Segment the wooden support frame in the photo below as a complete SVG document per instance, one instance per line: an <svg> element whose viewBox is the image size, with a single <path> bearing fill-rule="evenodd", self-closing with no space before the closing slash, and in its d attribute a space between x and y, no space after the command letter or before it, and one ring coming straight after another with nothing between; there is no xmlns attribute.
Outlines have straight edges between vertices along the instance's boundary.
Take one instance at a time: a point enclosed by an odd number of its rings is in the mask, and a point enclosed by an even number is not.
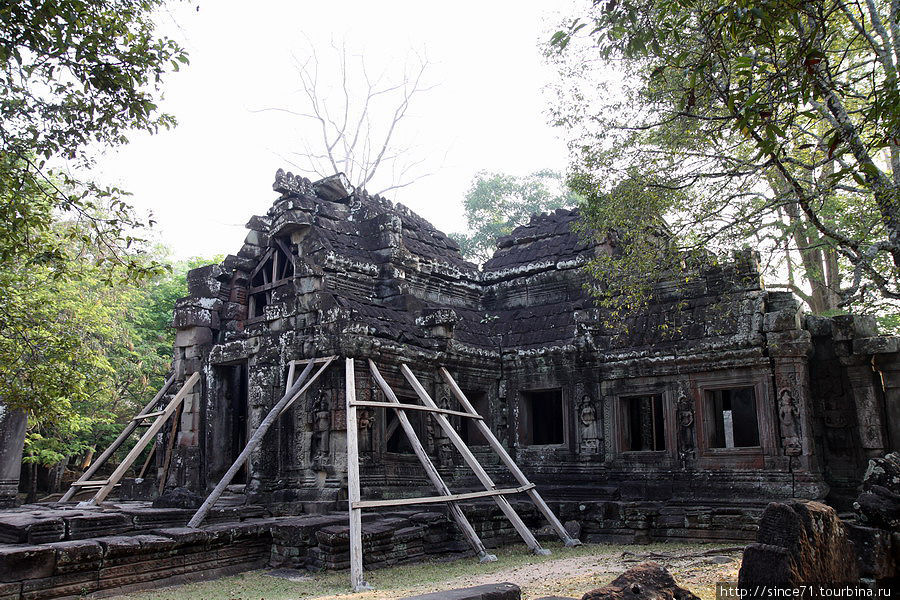
<svg viewBox="0 0 900 600"><path fill-rule="evenodd" d="M441 495L439 502L447 502L450 515L461 530L481 562L491 562L496 561L496 556L487 552L485 547L481 540L455 500L451 498L452 494L422 445L405 412L406 407L411 406L401 403L394 392L381 375L373 360L369 359L368 363L371 373L377 384L389 402L384 403L396 411L398 421L403 428L417 457L422 465L432 484ZM358 402L351 402L351 407L359 406Z"/></svg>
<svg viewBox="0 0 900 600"><path fill-rule="evenodd" d="M316 362L311 360L298 378L289 388L284 395L269 412L257 428L238 457L231 466L188 523L188 527L197 528L203 521L215 503L230 483L235 475L271 427L287 407L291 405L306 392L306 391L328 367L336 357L332 356L325 360L317 372L311 378L309 376ZM293 377L293 365L289 370L289 376Z"/></svg>
<svg viewBox="0 0 900 600"><path fill-rule="evenodd" d="M477 428L494 452L498 455L520 485L530 484L527 478L483 420L475 421ZM568 533L562 524L543 499L537 490L533 486L527 492L532 501L547 520L567 547L580 546L581 542ZM450 389L452 394L466 411L471 415L477 414L473 406L446 368L440 367L437 371Z"/></svg>
<svg viewBox="0 0 900 600"><path fill-rule="evenodd" d="M139 425L140 421L132 420L128 424L114 441L93 463L77 481L72 484L67 492L60 498L60 502L68 502L76 492L78 487L83 487L74 484L81 484L90 480L90 479L118 448L123 444ZM174 375L167 379L162 387L153 398L138 414L138 416L144 415L154 408L174 381Z"/></svg>
<svg viewBox="0 0 900 600"><path fill-rule="evenodd" d="M434 417L447 436L463 457L464 461L468 464L486 490L495 490L496 486L474 455L444 415L435 412ZM503 495L494 496L494 501L532 552L539 555L547 555L551 552L543 548ZM439 408L406 364L400 364L400 370L410 385L425 405L433 409Z"/></svg>
<svg viewBox="0 0 900 600"><path fill-rule="evenodd" d="M352 405L356 407L363 407L386 408L408 410L412 410L460 417L480 420L484 419L480 416L465 412L436 408L432 408L421 405L399 403L399 399L397 403L389 402L382 402L368 401L354 402Z"/></svg>
<svg viewBox="0 0 900 600"><path fill-rule="evenodd" d="M361 509L443 503L448 505L449 511L482 561L496 560L495 556L487 554L481 541L457 504L461 501L482 498L492 498L534 554L548 555L550 551L543 548L506 499L507 494L527 493L569 546L580 545L579 541L569 536L558 520L537 492L534 484L528 481L455 383L445 369L441 368L441 374L451 387L453 394L462 404L464 412L439 408L406 364L400 364L400 370L423 404L419 405L401 403L370 358L368 363L372 376L388 402L360 401L356 398L354 358L345 358L345 381L347 433L348 504L350 523L350 553L351 587L354 592L370 588L364 579L363 568L361 519ZM362 501L360 495L357 407L389 408L396 412L397 420L404 430L417 457L440 495L425 497ZM481 491L452 494L446 485L421 443L406 414L407 410L423 411L433 416L485 488ZM447 419L448 414L473 420L505 464L510 467L520 484L514 488L498 488Z"/></svg>
<svg viewBox="0 0 900 600"><path fill-rule="evenodd" d="M383 500L362 501L354 503L354 507L359 509L368 508L402 506L413 505L447 503L454 503L458 501L488 497L521 493L526 492L534 488L534 484L527 484L529 485L515 488L498 489L447 495L420 497Z"/></svg>
<svg viewBox="0 0 900 600"><path fill-rule="evenodd" d="M157 416L155 421L141 437L119 466L112 473L104 486L100 488L92 499L83 504L87 506L95 506L102 502L119 482L138 457L150 440L154 438L170 417L181 405L185 397L188 393L200 379L200 372L195 372L187 380L175 396L166 407L161 415Z"/></svg>

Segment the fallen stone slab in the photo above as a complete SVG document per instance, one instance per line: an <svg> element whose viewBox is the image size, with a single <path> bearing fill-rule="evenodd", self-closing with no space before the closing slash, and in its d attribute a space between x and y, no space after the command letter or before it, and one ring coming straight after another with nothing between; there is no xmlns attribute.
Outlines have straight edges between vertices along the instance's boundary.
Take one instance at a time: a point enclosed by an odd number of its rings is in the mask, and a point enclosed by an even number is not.
<svg viewBox="0 0 900 600"><path fill-rule="evenodd" d="M444 591L436 592L408 597L400 600L521 600L521 590L517 585L507 582L503 583L490 584Z"/></svg>
<svg viewBox="0 0 900 600"><path fill-rule="evenodd" d="M630 600L636 598L676 598L680 600L700 600L700 598L688 590L677 585L671 574L662 566L654 562L646 562L629 569L605 586L590 591L583 595L582 600Z"/></svg>

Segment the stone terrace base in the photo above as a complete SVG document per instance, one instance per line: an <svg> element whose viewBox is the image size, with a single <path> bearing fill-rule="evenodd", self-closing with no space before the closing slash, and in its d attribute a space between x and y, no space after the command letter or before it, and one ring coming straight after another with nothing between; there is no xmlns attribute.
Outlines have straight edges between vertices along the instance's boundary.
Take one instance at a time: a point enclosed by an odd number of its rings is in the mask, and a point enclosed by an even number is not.
<svg viewBox="0 0 900 600"><path fill-rule="evenodd" d="M198 530L183 527L194 511L178 509L154 509L143 503L117 503L104 508L79 509L72 505L31 505L0 513L0 600L37 600L91 595L102 596L186 582L270 566L319 570L349 567L349 531L346 512L275 517L259 506L226 507L213 511L213 522ZM579 528L583 541L627 543L672 540L743 541L753 539L762 506L701 506L654 502L586 501L551 503L554 511L571 527ZM470 551L454 523L441 512L410 510L363 514L363 538L365 569L374 569ZM512 527L492 502L465 505L463 509L487 547L519 541ZM557 539L530 502L515 502L514 507L541 539Z"/></svg>

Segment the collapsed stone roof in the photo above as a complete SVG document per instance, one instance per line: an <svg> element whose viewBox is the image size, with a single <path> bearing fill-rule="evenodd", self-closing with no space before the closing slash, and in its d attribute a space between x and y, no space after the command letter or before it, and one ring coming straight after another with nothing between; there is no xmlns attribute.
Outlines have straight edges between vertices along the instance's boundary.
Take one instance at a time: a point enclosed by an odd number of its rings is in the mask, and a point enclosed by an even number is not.
<svg viewBox="0 0 900 600"><path fill-rule="evenodd" d="M384 344L430 352L498 356L509 353L554 351L586 347L601 351L694 344L696 340L718 336L724 345L751 342L737 315L758 312L759 299L749 297L761 291L757 264L751 256L743 256L730 265L710 268L700 274L694 289L678 289L642 314L631 316L630 332L610 330L584 288L586 277L580 268L597 252L597 246L574 229L579 212L565 209L538 215L499 240L496 253L480 268L463 258L455 241L403 205L353 188L340 173L316 182L278 170L273 187L280 195L266 215L253 217L246 226L251 230L238 254L227 257L214 276L223 282L220 298L228 305L205 320L220 328L219 343L283 331L293 331L297 340L326 340L311 351L339 351L368 344L376 350ZM261 266L279 250L295 269L289 278L273 281L260 277ZM721 317L705 316L706 307L721 296L734 306L717 309ZM180 303L200 310L196 300L206 294L192 291L193 298ZM180 318L176 310L176 326L190 326L192 318ZM710 323L725 323L717 332Z"/></svg>

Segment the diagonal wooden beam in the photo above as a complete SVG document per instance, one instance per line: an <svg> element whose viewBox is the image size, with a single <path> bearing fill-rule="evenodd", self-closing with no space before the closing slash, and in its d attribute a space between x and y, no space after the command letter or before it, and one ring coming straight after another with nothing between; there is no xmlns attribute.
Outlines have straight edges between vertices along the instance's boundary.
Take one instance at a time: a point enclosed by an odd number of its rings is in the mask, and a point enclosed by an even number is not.
<svg viewBox="0 0 900 600"><path fill-rule="evenodd" d="M395 408L398 420L407 436L414 451L432 484L448 504L448 509L452 517L479 558L481 562L492 562L497 560L495 556L488 553L479 537L457 503L451 500L451 492L428 455L403 409ZM387 404L397 407L403 406L394 392L383 378L374 362L369 358L368 362L373 378L388 400Z"/></svg>
<svg viewBox="0 0 900 600"><path fill-rule="evenodd" d="M486 490L493 490L497 489L493 481L443 414L433 413L435 419L456 448L462 455L465 461L473 471ZM543 548L504 496L500 495L493 498L498 506L534 554L543 555L550 554L550 551ZM400 370L420 399L427 406L433 408L439 408L406 364L401 364Z"/></svg>
<svg viewBox="0 0 900 600"><path fill-rule="evenodd" d="M90 480L90 479L117 449L123 444L139 425L139 421L132 420L124 429L115 440L93 463L77 481L78 483ZM174 381L174 375L167 379L162 387L154 397L138 414L138 416L144 415L154 408ZM60 502L65 502L70 500L76 491L77 487L73 486L60 498Z"/></svg>
<svg viewBox="0 0 900 600"><path fill-rule="evenodd" d="M187 394L199 380L200 372L195 372L188 379L173 399L167 406L162 415L158 416L154 422L143 435L121 463L110 476L107 485L99 489L94 497L83 505L94 506L102 502L137 459L144 448L156 435L170 417L181 404Z"/></svg>

